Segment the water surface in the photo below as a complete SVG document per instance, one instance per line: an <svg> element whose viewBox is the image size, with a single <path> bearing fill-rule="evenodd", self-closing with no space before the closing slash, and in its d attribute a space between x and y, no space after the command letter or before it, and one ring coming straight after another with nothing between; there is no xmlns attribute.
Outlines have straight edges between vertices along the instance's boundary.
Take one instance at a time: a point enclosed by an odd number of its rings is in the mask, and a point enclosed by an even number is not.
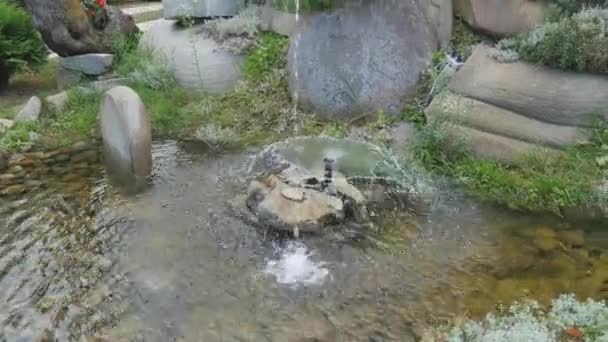
<svg viewBox="0 0 608 342"><path fill-rule="evenodd" d="M0 340L17 341L52 335L61 340L80 340L82 334L111 341L315 341L409 341L426 327L466 314L479 317L498 304L528 297L545 302L563 292L574 292L583 297L608 298L608 231L595 227L569 224L553 218L527 216L480 204L452 189L443 187L433 211L424 217L402 212L382 218L376 232L363 239L351 239L336 232L323 236L306 236L296 240L272 235L246 224L230 208L231 201L245 190L252 154L246 152L230 154L197 153L173 142L159 142L154 145L155 168L149 189L134 197L107 184L101 168L78 181L84 184L78 196L66 194L50 180L48 190L13 199L2 199L0 213Z"/></svg>

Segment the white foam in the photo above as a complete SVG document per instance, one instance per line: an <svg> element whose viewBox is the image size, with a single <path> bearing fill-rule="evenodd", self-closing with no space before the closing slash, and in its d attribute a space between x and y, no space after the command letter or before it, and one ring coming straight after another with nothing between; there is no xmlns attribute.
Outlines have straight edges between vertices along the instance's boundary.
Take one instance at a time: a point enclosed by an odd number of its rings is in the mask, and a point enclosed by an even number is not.
<svg viewBox="0 0 608 342"><path fill-rule="evenodd" d="M302 242L290 242L285 248L280 249L280 255L278 260L272 260L268 262L263 273L274 276L277 282L281 284L292 285L319 285L323 283L329 274L328 270L325 263L321 261L312 261L313 254Z"/></svg>

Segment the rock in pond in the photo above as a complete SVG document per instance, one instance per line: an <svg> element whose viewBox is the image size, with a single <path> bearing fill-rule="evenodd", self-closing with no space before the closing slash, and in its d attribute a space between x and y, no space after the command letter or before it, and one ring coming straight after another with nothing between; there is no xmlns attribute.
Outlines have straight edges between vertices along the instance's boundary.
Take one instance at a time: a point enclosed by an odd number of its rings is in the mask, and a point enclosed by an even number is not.
<svg viewBox="0 0 608 342"><path fill-rule="evenodd" d="M295 228L304 233L319 233L326 224L340 222L344 217L344 204L340 199L329 194L311 189L307 189L292 187L283 182L277 176L270 176L265 183L255 181L250 184L248 191L247 206L255 216L259 224L272 229L292 232Z"/></svg>
<svg viewBox="0 0 608 342"><path fill-rule="evenodd" d="M298 137L270 145L258 155L251 169L257 180L264 182L268 174L272 175L274 184L279 182L283 185L274 197L276 207L278 201L301 203L314 194L323 194L314 196L333 197L342 201L345 215L344 220L357 223L369 223L369 213L373 210L396 210L407 209L422 213L427 211L430 204L428 195L432 193L431 188L422 177L400 166L395 157L375 145L349 139L338 139L323 137ZM258 203L272 192L259 186L260 182L254 181L256 191L249 191L249 208L259 207L250 203ZM270 190L274 187L266 185Z"/></svg>
<svg viewBox="0 0 608 342"><path fill-rule="evenodd" d="M436 29L428 18L427 6L431 6L430 2L421 0L403 1L380 0L376 1L355 1L331 12L316 14L300 33L300 39L292 41L289 53L289 87L292 94L297 94L301 105L318 113L326 118L350 120L366 112L381 110L388 114L400 113L409 97L413 96L422 72L430 65L432 55L439 45L439 38Z"/></svg>
<svg viewBox="0 0 608 342"><path fill-rule="evenodd" d="M17 114L14 121L16 122L33 121L37 121L40 115L42 108L42 103L40 99L36 96L32 96L27 102L24 106Z"/></svg>
<svg viewBox="0 0 608 342"><path fill-rule="evenodd" d="M200 90L213 94L222 94L233 90L243 77L242 67L245 57L223 49L220 44L204 32L204 25L198 25L188 28L181 28L175 21L158 20L149 30L145 32L141 40L141 44L164 56L178 83L183 87Z"/></svg>
<svg viewBox="0 0 608 342"><path fill-rule="evenodd" d="M100 75L109 71L112 65L114 58L113 54L85 54L81 55L60 58L60 66L64 69L83 73L84 74L94 76Z"/></svg>
<svg viewBox="0 0 608 342"><path fill-rule="evenodd" d="M101 105L100 113L101 129L105 158L109 172L114 180L120 183L133 185L137 188L144 184L152 169L151 142L151 130L150 121L143 102L135 91L125 86L120 86L111 89L104 94Z"/></svg>

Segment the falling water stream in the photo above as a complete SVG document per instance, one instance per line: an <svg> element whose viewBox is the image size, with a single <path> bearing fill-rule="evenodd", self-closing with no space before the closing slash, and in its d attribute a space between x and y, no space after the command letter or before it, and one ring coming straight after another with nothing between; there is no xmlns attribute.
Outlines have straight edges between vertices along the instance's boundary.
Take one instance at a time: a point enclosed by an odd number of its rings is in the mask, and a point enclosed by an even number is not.
<svg viewBox="0 0 608 342"><path fill-rule="evenodd" d="M61 341L80 341L83 336L95 336L104 341L304 341L410 341L427 327L466 314L476 317L493 309L496 304L532 297L545 302L563 292L573 292L583 297L608 298L608 231L596 227L564 223L550 217L533 217L485 206L461 194L458 189L442 186L434 210L427 215L405 214L382 216L381 230L362 240L344 238L339 231L326 235L301 237L297 240L277 236L248 225L230 210L230 203L246 189L252 153L212 154L168 141L154 144L154 172L149 189L136 196L127 195L107 183L100 167L70 180L81 185L75 197L66 186L56 187L53 178L42 189L17 198L0 199L0 341L16 341L55 337Z"/></svg>

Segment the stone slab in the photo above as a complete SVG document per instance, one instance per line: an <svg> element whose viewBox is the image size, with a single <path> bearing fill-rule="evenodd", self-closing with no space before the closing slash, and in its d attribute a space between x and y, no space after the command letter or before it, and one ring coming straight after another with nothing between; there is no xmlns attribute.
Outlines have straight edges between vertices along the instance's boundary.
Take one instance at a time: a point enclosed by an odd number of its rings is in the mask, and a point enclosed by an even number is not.
<svg viewBox="0 0 608 342"><path fill-rule="evenodd" d="M608 76L591 74L568 72L522 62L512 63L501 63L488 56L489 47L485 45L479 45L474 51L463 67L455 74L448 86L453 92L500 107L525 116L549 123L574 126L592 126L594 113L608 120Z"/></svg>

